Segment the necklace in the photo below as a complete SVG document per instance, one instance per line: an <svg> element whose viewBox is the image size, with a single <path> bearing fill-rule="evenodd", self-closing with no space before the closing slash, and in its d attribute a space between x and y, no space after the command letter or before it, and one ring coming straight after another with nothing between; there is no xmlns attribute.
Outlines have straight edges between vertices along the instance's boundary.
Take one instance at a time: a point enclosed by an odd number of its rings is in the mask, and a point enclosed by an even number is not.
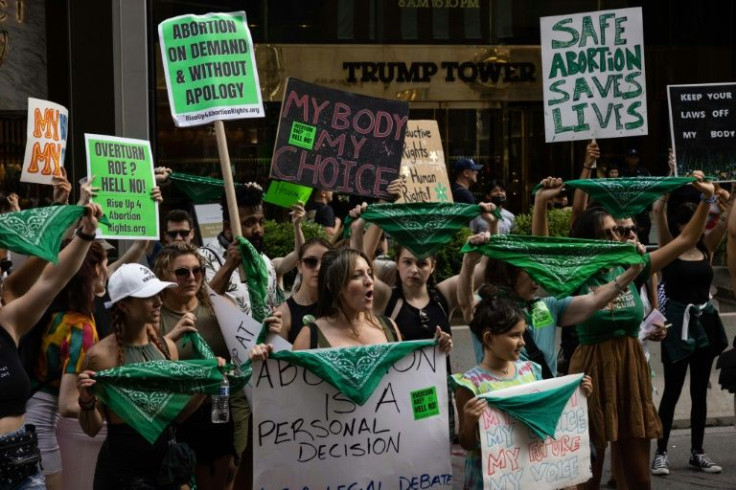
<svg viewBox="0 0 736 490"><path fill-rule="evenodd" d="M507 361L505 369L492 368L484 363L483 362L484 367L489 371L493 372L502 373L506 377L509 373L509 365Z"/></svg>

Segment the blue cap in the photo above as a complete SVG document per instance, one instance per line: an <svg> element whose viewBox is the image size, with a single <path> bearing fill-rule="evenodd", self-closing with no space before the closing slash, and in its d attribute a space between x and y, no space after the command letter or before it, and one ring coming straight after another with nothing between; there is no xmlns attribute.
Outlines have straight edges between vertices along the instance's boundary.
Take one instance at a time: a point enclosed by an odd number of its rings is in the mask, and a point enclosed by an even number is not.
<svg viewBox="0 0 736 490"><path fill-rule="evenodd" d="M455 162L454 167L454 171L459 172L464 170L468 170L477 171L482 169L482 165L477 165L472 159L468 158L460 158Z"/></svg>

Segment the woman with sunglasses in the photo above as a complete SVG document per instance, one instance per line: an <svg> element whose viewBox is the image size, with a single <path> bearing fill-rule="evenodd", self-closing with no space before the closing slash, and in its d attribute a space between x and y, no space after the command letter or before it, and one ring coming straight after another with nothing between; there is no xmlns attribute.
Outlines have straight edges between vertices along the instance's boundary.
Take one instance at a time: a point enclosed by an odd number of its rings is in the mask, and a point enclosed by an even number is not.
<svg viewBox="0 0 736 490"><path fill-rule="evenodd" d="M184 333L197 331L216 355L229 360L230 354L213 309L205 280L204 262L196 246L182 242L176 242L165 247L158 253L153 270L160 279L173 282L176 286L162 291L161 322L161 332L169 339L175 342L182 360L199 358L192 344L184 341ZM231 394L230 401L231 414L230 421L224 424L214 424L211 420L211 405L208 399L177 428L177 437L194 449L197 458L196 479L199 487L205 489L232 489L240 458L247 444L247 427L250 410L243 392L239 391Z"/></svg>
<svg viewBox="0 0 736 490"><path fill-rule="evenodd" d="M690 467L706 473L720 473L723 469L704 454L703 446L707 407L707 389L714 359L724 350L729 343L719 314L710 302L710 289L713 278L712 257L726 230L727 209L715 226L707 235L702 235L694 246L683 252L662 270L662 274L666 299L663 312L672 324L668 337L662 342L662 360L664 371L664 389L659 408L659 414L663 427L663 435L657 442L657 449L651 467L652 475L668 475L670 471L667 453L668 441L673 421L675 408L689 370L691 402L691 455L689 462ZM666 210L667 196L663 196L653 207L658 229L658 237L660 245L668 243L680 234L695 213L696 205L691 202L680 203L671 215L671 226L668 220Z"/></svg>
<svg viewBox="0 0 736 490"><path fill-rule="evenodd" d="M297 266L300 279L299 289L285 301L278 306L276 311L281 313L282 325L280 335L292 344L305 324L305 317L309 322L316 317L318 294L318 279L322 258L326 252L333 249L332 244L323 238L315 237L308 240L299 248Z"/></svg>
<svg viewBox="0 0 736 490"><path fill-rule="evenodd" d="M704 181L703 173L697 170L693 175L697 180L692 186L701 193L701 202L691 220L678 236L665 246L645 255L645 268L633 283L619 289L617 296L608 307L597 311L591 318L576 325L580 344L570 359L570 373L586 373L593 379L594 391L588 399L590 436L598 454L603 455L607 442L612 442L612 449L618 461L616 481L627 488L651 488L649 464L650 439L662 436L662 426L652 401L652 387L648 366L638 337L640 325L643 319L643 306L638 290L643 282L695 245L702 233L714 193L714 185ZM571 237L602 240L619 239L616 222L610 214L601 208L595 207L585 211L573 224ZM579 289L579 294L586 294L613 280L623 272L622 266L600 271ZM533 218L533 233L546 235L547 225L546 206L540 206L538 201ZM561 179L548 178L543 180L537 199L549 198L562 188ZM593 477L585 487L599 489L602 470L603 457L598 457L593 464ZM663 325L658 325L658 330L648 338L659 342L668 334Z"/></svg>

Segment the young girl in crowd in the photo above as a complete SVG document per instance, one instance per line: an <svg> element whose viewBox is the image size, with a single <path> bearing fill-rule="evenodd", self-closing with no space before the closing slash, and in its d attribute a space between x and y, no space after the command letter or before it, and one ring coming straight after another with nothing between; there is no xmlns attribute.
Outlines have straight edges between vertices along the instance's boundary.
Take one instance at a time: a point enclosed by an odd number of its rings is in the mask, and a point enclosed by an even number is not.
<svg viewBox="0 0 736 490"><path fill-rule="evenodd" d="M527 327L524 314L514 300L498 295L501 291L490 285L484 285L479 292L481 300L476 307L470 326L472 333L483 344L484 356L480 364L465 373L452 375L452 382L456 389L455 396L457 411L459 418L459 440L461 445L467 452L465 463L465 480L463 488L470 490L483 490L483 481L478 422L488 403L477 395L517 385L542 380L541 368L533 362L520 360L521 352L525 345L523 336ZM585 376L582 383L583 389L587 396L593 389L589 376Z"/></svg>
<svg viewBox="0 0 736 490"><path fill-rule="evenodd" d="M304 318L309 316L316 318L318 294L318 278L322 260L325 253L333 249L331 243L321 237L315 237L306 241L299 249L297 266L299 275L301 280L298 290L276 308L281 313L282 323L281 336L293 344L304 323Z"/></svg>
<svg viewBox="0 0 736 490"><path fill-rule="evenodd" d="M39 321L51 302L82 265L97 228L98 218L102 213L98 205L89 204L75 236L67 247L59 253L58 264L48 266L40 277L23 295L0 307L0 488L28 489L45 488L44 478L41 472L38 458L33 458L39 453L34 428L24 425L26 402L30 395L30 381L20 360L17 347L21 338Z"/></svg>
<svg viewBox="0 0 736 490"><path fill-rule="evenodd" d="M96 435L102 427L104 418L108 423L108 433L97 459L94 481L94 490L120 490L132 488L158 488L156 481L162 463L173 439L172 431L166 429L153 445L107 407L100 403L90 390L95 381L91 377L95 372L127 364L157 360L178 360L178 352L174 342L159 335L161 304L160 294L164 289L176 287L176 283L159 281L150 269L138 264L125 264L111 275L108 285L115 334L106 337L88 351L87 369L78 376L79 402L79 421L84 432L90 436ZM203 400L203 395L196 395L180 415L178 420L183 420L196 409Z"/></svg>

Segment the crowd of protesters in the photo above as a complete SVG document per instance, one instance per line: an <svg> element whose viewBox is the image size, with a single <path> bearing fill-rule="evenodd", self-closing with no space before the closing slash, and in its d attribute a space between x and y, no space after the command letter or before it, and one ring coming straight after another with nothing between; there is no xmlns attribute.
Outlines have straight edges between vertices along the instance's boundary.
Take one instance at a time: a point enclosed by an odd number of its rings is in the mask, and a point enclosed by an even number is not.
<svg viewBox="0 0 736 490"><path fill-rule="evenodd" d="M3 262L0 319L0 489L64 488L62 457L55 431L61 417L76 417L83 432L93 437L106 426L107 434L97 457L93 485L97 489L161 488L162 463L172 475L167 488L187 488L194 480L201 489L251 488L250 406L241 390L230 397L230 422L213 424L209 397L194 396L172 424L151 444L94 392L95 372L136 362L198 359L188 333L198 333L221 365L234 361L213 308L212 295L220 295L292 344L294 350L344 347L436 338L441 349L450 354L453 346L451 324L455 310L472 329L477 366L448 380L455 399L450 432L467 451L465 488L482 488L477 421L487 405L475 395L564 373L585 373L581 387L588 396L591 444L595 449L592 479L584 488L599 488L605 451L610 443L614 477L621 488L650 488L650 475L668 475L667 445L675 408L689 367L693 403L690 466L707 473L722 469L704 454L705 392L713 363L729 342L709 295L714 251L727 234L730 250L736 247L736 218L729 193L695 172L693 185L656 201L653 212L659 235L657 248L647 253L641 243L648 243L650 212L616 219L595 199L576 189L572 209L570 237L633 243L643 256L643 264L600 270L568 297L541 296L538 285L524 268L471 251L463 257L462 268L440 282L435 281L436 256L418 256L394 237L393 270L379 279L373 259L386 252L386 231L363 220L367 204L356 206L345 216L335 216L329 190L316 190L312 202L295 204L289 215L294 234L293 250L283 257L267 257L263 189L253 182L235 188L241 235L235 237L227 204L222 202L222 229L214 242L197 246L195 221L187 210L175 209L161 217L161 242L135 241L113 262L114 245L94 237L103 212L93 201L96 190L91 179L79 191L84 213L69 229L55 264L33 255L13 268L14 255L2 251ZM506 208L506 186L495 179L487 189L475 191L482 199L468 242L474 246L488 243L492 235L514 233L515 215ZM531 232L539 237L549 235L547 211L564 191L561 178L543 178L536 195ZM471 190L482 167L465 157L454 164L454 201L475 204ZM647 350L641 340L662 342L665 387L660 407L654 406ZM669 332L663 322L642 336L639 329L647 312L659 306L672 326ZM626 167L608 169L635 179L646 174L634 149L627 154ZM580 179L590 179L601 150L594 141L587 148ZM72 187L63 175L54 183L54 201L65 206ZM196 463L173 462L174 441L187 444ZM305 239L301 227L306 218L323 226L322 237ZM18 195L2 196L2 212L21 212ZM266 359L274 347L260 343L249 352L252 360ZM265 287L261 295L239 269L249 263L246 274L259 277ZM296 268L297 279L289 294L284 290L284 277ZM566 327L562 350L555 345L556 327ZM164 186L170 170L156 169L157 180ZM657 302L657 273L666 301ZM657 439L655 458L650 457L650 440ZM163 200L158 186L150 199ZM341 239L347 226L350 239Z"/></svg>

